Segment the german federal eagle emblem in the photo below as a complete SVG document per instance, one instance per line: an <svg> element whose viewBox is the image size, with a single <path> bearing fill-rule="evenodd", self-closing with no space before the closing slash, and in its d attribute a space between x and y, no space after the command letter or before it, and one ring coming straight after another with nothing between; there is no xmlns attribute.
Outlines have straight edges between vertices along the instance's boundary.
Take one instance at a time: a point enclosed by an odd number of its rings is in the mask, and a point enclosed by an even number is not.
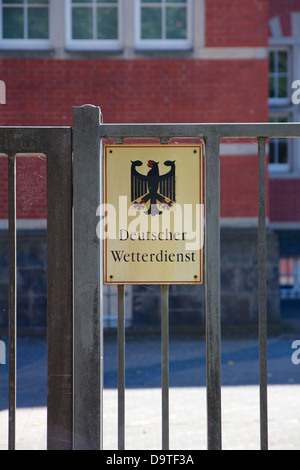
<svg viewBox="0 0 300 470"><path fill-rule="evenodd" d="M141 210L146 208L146 212L150 215L162 214L162 211L158 208L157 203L161 203L163 209L169 209L176 201L175 161L166 160L163 165L170 168L167 173L160 175L159 163L152 160L149 160L147 165L150 169L146 175L137 171L137 167L140 167L144 164L139 160L131 161L131 200L136 208Z"/></svg>

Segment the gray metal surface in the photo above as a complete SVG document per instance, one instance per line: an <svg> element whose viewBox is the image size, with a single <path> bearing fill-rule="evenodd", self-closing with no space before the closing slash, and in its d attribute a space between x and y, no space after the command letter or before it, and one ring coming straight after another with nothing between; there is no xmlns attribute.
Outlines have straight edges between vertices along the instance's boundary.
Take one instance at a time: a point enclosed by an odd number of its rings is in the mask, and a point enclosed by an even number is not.
<svg viewBox="0 0 300 470"><path fill-rule="evenodd" d="M48 412L47 446L49 450L70 450L73 446L73 315L72 244L72 148L71 129L54 132L49 138L45 152L47 156L47 311L48 376L47 378L48 396L47 400Z"/></svg>
<svg viewBox="0 0 300 470"><path fill-rule="evenodd" d="M169 285L162 285L161 292L161 340L162 374L162 450L169 450Z"/></svg>
<svg viewBox="0 0 300 470"><path fill-rule="evenodd" d="M125 294L124 285L118 285L118 339L117 337L118 345L118 450L125 450Z"/></svg>
<svg viewBox="0 0 300 470"><path fill-rule="evenodd" d="M96 211L100 203L100 193L102 189L100 182L100 109L96 107L88 106L73 109L73 183L74 217L74 450L96 450L102 447L103 431L103 412L102 401L103 385L102 381L103 371L103 345L101 328L100 305L101 298L100 247L101 243L96 234Z"/></svg>
<svg viewBox="0 0 300 470"><path fill-rule="evenodd" d="M47 262L48 266L47 287L48 293L47 306L48 364L47 429L47 441L48 449L62 449L67 450L72 448L72 437L73 425L72 421L73 393L72 381L73 374L72 305L72 153L71 128L64 127L54 128L23 128L1 127L0 132L0 151L10 156L9 173L10 186L9 193L9 213L10 227L9 231L10 259L10 319L10 353L9 358L10 380L11 424L14 418L14 389L16 360L15 355L16 343L15 302L16 241L15 224L15 212L13 166L14 156L18 153L24 153L35 154L39 152L47 155L47 203L48 207L47 226ZM15 431L11 425L10 438L10 447L13 448L13 435Z"/></svg>
<svg viewBox="0 0 300 470"><path fill-rule="evenodd" d="M206 320L207 376L207 428L208 450L221 450L222 446L221 428L221 323L220 288L220 172L220 144L219 135L209 136L206 140L206 161L205 198L205 278L206 300Z"/></svg>
<svg viewBox="0 0 300 470"><path fill-rule="evenodd" d="M220 139L226 137L236 138L243 137L258 138L259 188L258 259L260 374L261 449L268 449L267 354L266 344L267 332L266 281L266 230L265 193L266 170L265 151L266 137L300 137L300 123L222 124L102 124L100 109L92 106L74 108L73 144L74 220L72 228L72 165L70 128L0 128L0 151L9 155L26 152L47 154L48 193L48 449L103 449L103 312L102 308L103 270L103 247L96 236L96 209L102 201L102 138L115 139L119 142L128 137L156 137L167 143L168 138L181 137L203 137L206 147L205 281L206 289L207 357L207 425L208 449L222 449L221 392L221 317L220 292ZM13 187L13 157L10 157L10 323L11 327L9 352L10 368L11 426L10 448L14 448L15 370L16 365L15 270L15 221ZM162 448L169 449L169 423L168 286L162 286ZM124 291L119 289L119 448L125 447L125 366Z"/></svg>
<svg viewBox="0 0 300 470"><path fill-rule="evenodd" d="M276 137L287 137L296 138L300 136L300 123L295 123L235 123L223 124L102 124L101 129L102 137L114 139L121 144L124 138L134 137L139 138L159 138L165 144L169 138L180 137L196 137L204 139L206 147L206 176L205 189L206 193L205 202L206 207L205 224L205 268L207 348L207 423L208 449L222 449L221 388L221 316L220 293L220 145L221 138L258 138L259 146L258 156L259 164L259 216L258 235L259 265L258 269L259 303L259 325L258 329L260 348L260 398L261 420L261 448L265 450L268 446L267 378L267 352L266 348L267 332L266 285L266 211L265 207L266 199L266 161L265 146L267 138ZM167 351L166 344L167 328L166 323L162 324L162 362L164 371L162 375L163 413L163 448L167 448L168 437L168 406ZM165 311L166 292L162 289L162 304ZM162 322L167 320L162 316Z"/></svg>
<svg viewBox="0 0 300 470"><path fill-rule="evenodd" d="M149 137L164 139L176 137L200 137L202 138L219 135L219 137L240 138L246 137L256 138L260 136L268 138L275 137L291 137L296 138L300 136L300 123L243 123L213 124L202 124L197 124L103 124L102 129L102 137L107 138Z"/></svg>
<svg viewBox="0 0 300 470"><path fill-rule="evenodd" d="M266 163L266 138L258 138L258 168L259 192L258 196L259 206L258 229L258 301L259 323L259 352L260 374L260 422L261 444L261 450L268 450L268 410L267 387L267 310L266 269Z"/></svg>
<svg viewBox="0 0 300 470"><path fill-rule="evenodd" d="M16 397L17 363L17 313L16 309L17 295L17 278L16 274L17 260L16 229L16 161L15 156L8 156L8 179L9 213L9 427L8 446L9 450L15 450L16 436Z"/></svg>

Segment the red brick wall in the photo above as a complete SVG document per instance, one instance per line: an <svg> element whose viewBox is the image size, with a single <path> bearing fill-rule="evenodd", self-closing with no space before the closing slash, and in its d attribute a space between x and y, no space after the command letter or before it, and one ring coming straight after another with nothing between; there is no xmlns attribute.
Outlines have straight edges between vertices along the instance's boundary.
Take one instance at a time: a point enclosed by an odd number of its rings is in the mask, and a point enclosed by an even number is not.
<svg viewBox="0 0 300 470"><path fill-rule="evenodd" d="M300 12L300 4L299 0L270 0L270 18L278 16L280 20L282 31L284 36L292 36L291 25L291 12Z"/></svg>
<svg viewBox="0 0 300 470"><path fill-rule="evenodd" d="M221 217L258 217L258 169L257 156L254 155L244 156L222 156L220 172L221 180Z"/></svg>
<svg viewBox="0 0 300 470"><path fill-rule="evenodd" d="M273 222L300 222L300 179L271 179L270 184L270 198L272 202L270 210L270 220Z"/></svg>
<svg viewBox="0 0 300 470"><path fill-rule="evenodd" d="M270 180L270 199L271 203L270 212L270 220L273 222L300 222L300 179L283 179L279 177ZM300 0L270 0L270 18L279 17L282 30L284 36L291 36L292 34L291 14L294 12L300 12Z"/></svg>
<svg viewBox="0 0 300 470"><path fill-rule="evenodd" d="M269 0L206 0L206 47L251 47L268 46L268 41Z"/></svg>
<svg viewBox="0 0 300 470"><path fill-rule="evenodd" d="M17 218L22 219L45 219L47 215L46 177L46 157L42 156L31 158L18 156L16 168L17 178ZM0 219L8 219L8 164L7 157L1 155L0 160Z"/></svg>
<svg viewBox="0 0 300 470"><path fill-rule="evenodd" d="M0 125L19 126L33 126L72 125L72 107L88 103L99 105L103 111L104 122L110 123L201 122L259 122L268 121L268 78L268 60L182 60L178 59L102 60L2 60L0 62L1 78L7 84L7 105L1 106ZM252 176L252 164L249 160L249 167L240 167L235 159L227 159L225 171L222 210L223 216L234 217L251 217L257 215L256 188ZM34 206L28 202L19 209L18 214L21 218L45 217L45 202L35 194ZM240 202L230 182L231 178L235 181L245 181ZM36 181L40 182L41 195L46 192L42 187L45 182L43 169L36 171ZM6 218L6 212L0 208L0 218ZM30 172L27 172L27 185L31 184ZM1 180L7 177L1 172ZM26 191L23 187L23 200ZM0 181L1 188L4 183Z"/></svg>
<svg viewBox="0 0 300 470"><path fill-rule="evenodd" d="M0 60L1 79L5 81L7 86L7 105L1 107L0 125L72 125L72 107L88 103L99 105L102 109L105 122L246 122L268 120L267 96L268 92L268 60L182 60L178 59L122 60Z"/></svg>

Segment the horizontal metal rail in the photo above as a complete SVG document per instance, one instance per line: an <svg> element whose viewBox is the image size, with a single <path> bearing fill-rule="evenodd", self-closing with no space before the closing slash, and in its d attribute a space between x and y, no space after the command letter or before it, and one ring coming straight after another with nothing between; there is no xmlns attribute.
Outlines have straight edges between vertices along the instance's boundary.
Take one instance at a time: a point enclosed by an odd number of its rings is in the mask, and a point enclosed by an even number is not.
<svg viewBox="0 0 300 470"><path fill-rule="evenodd" d="M300 123L257 123L199 124L193 124L103 124L101 127L101 134L103 138L165 138L188 137L192 138L213 136L221 138L256 138L260 137L271 138L300 138Z"/></svg>

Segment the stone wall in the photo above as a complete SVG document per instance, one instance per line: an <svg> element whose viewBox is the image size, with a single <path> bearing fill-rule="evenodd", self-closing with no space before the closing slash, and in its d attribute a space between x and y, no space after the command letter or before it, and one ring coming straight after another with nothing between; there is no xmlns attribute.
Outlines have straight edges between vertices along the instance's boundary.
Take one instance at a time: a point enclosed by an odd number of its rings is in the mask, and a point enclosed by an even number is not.
<svg viewBox="0 0 300 470"><path fill-rule="evenodd" d="M222 293L221 299L222 305L222 322L224 326L243 326L247 327L251 326L256 327L258 319L258 264L257 241L257 230L227 230L222 230L221 245L221 271ZM277 236L272 231L268 231L267 236L267 306L269 327L273 330L279 325L280 317L280 303L278 279L278 269L279 249Z"/></svg>
<svg viewBox="0 0 300 470"><path fill-rule="evenodd" d="M257 230L228 230L223 229L221 233L221 285L222 325L224 330L244 332L257 331L258 309L257 282ZM47 310L46 233L36 231L18 232L18 327L26 329L45 328L47 324L46 314ZM170 286L170 328L180 332L205 331L205 286L184 286ZM140 331L152 329L158 330L160 326L160 286L134 286L132 298L132 313L133 317L132 326ZM268 318L271 331L275 331L280 321L280 305L278 281L278 262L279 252L277 235L269 231L267 237ZM0 237L0 328L6 328L8 324L8 247L7 232L1 232Z"/></svg>
<svg viewBox="0 0 300 470"><path fill-rule="evenodd" d="M242 332L257 331L258 317L258 295L257 230L252 230L223 229L221 233L221 292L222 324L224 330L234 331L236 329ZM170 325L179 331L185 328L190 331L203 329L205 325L205 286L170 286ZM280 318L280 303L278 281L278 262L279 252L277 236L270 230L267 235L267 296L268 318L270 331L274 332L278 330ZM151 326L160 327L160 288L149 286L135 286L133 294L133 325L142 327Z"/></svg>
<svg viewBox="0 0 300 470"><path fill-rule="evenodd" d="M17 315L18 328L45 328L47 324L47 271L46 273L47 256L46 233L37 231L18 232L17 243L17 263L18 267L17 276ZM8 239L7 232L0 232L0 328L6 328L8 325Z"/></svg>

